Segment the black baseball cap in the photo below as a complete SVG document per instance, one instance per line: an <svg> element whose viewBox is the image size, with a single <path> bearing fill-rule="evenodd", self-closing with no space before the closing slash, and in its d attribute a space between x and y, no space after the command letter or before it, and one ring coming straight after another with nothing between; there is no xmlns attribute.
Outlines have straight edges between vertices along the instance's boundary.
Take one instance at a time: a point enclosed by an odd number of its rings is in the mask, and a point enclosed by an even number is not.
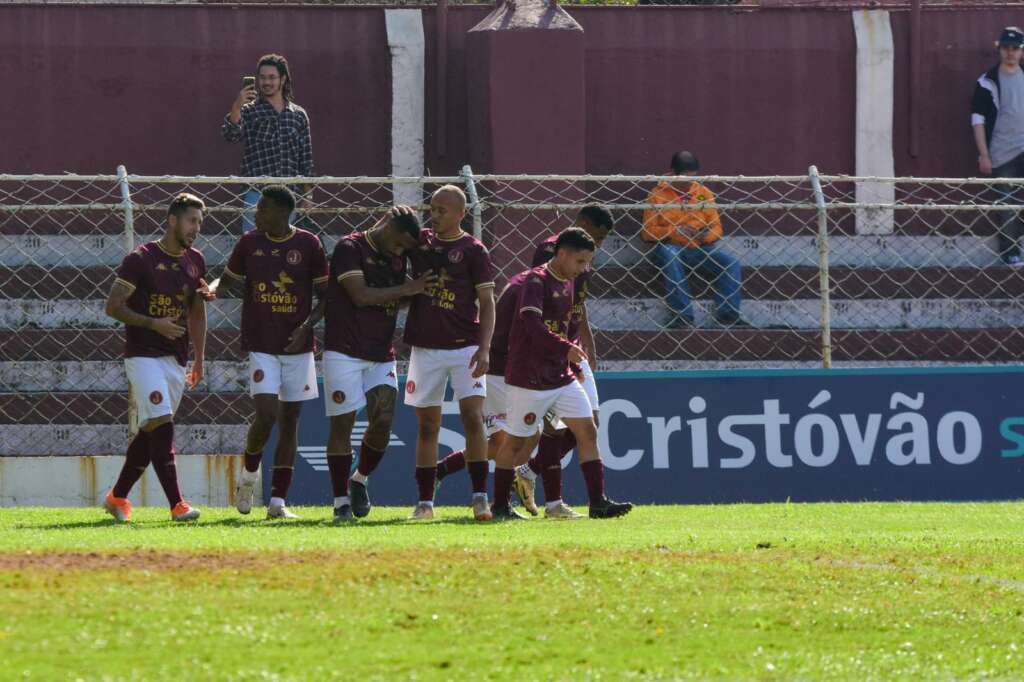
<svg viewBox="0 0 1024 682"><path fill-rule="evenodd" d="M1008 45L1019 46L1024 45L1024 32L1019 27L1013 26L1009 26L1002 30L999 40L999 45L1004 46Z"/></svg>

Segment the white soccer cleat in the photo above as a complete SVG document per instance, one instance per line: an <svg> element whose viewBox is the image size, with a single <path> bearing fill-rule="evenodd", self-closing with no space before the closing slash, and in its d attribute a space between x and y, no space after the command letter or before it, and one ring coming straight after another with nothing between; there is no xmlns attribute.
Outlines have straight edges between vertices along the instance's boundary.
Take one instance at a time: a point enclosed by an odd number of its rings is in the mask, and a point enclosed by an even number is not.
<svg viewBox="0 0 1024 682"><path fill-rule="evenodd" d="M491 521L493 516L488 502L486 496L473 497L471 506L475 520L482 522Z"/></svg>
<svg viewBox="0 0 1024 682"><path fill-rule="evenodd" d="M284 505L270 505L267 510L267 519L299 519L300 517L292 512Z"/></svg>
<svg viewBox="0 0 1024 682"><path fill-rule="evenodd" d="M429 504L419 503L414 509L409 518L411 520L433 520L434 514L433 506Z"/></svg>
<svg viewBox="0 0 1024 682"><path fill-rule="evenodd" d="M246 515L250 513L252 509L256 479L246 480L243 475L242 481L237 485L235 493L236 501L236 508L239 513Z"/></svg>
<svg viewBox="0 0 1024 682"><path fill-rule="evenodd" d="M560 502L559 504L551 508L545 507L544 518L559 519L576 519L585 518L583 515L576 512L563 502Z"/></svg>

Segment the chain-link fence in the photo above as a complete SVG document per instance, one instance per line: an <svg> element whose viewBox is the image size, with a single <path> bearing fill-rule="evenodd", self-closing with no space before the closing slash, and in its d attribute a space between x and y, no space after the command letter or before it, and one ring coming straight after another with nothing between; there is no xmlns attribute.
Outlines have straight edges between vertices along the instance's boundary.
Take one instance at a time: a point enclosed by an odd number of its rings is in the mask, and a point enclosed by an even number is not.
<svg viewBox="0 0 1024 682"><path fill-rule="evenodd" d="M431 192L445 182L462 186L472 201L464 225L490 247L501 284L529 264L538 241L573 222L582 205L605 204L615 216L615 229L596 257L588 313L596 336L601 369L814 366L831 363L985 363L1018 361L1024 352L1024 269L1013 267L1012 240L1000 246L997 225L1016 235L1017 181L880 179L821 176L680 178L605 176L554 177L474 176L467 167L462 176L445 178L318 178L286 180L308 198L298 223L320 235L329 254L340 235L370 227L395 202L425 207ZM116 266L131 247L160 237L169 199L184 189L202 196L210 208L197 247L203 251L213 277L218 275L241 231L242 198L251 179L128 176L0 176L0 288L6 303L0 310L0 455L120 453L126 438L127 386L122 365L123 331L103 311ZM229 298L210 305L206 380L183 400L177 419L180 452L236 452L251 411L244 358L238 348L239 303ZM717 218L725 236L715 240ZM665 241L648 241L661 230Z"/></svg>

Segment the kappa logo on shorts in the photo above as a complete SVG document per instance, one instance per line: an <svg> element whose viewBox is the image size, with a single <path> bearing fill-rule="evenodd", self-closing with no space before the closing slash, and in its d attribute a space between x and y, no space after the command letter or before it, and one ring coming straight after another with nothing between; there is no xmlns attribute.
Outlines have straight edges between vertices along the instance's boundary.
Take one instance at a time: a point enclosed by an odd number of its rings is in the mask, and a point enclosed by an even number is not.
<svg viewBox="0 0 1024 682"><path fill-rule="evenodd" d="M157 405L163 401L163 397L160 391L154 391L149 395L149 399L152 404Z"/></svg>
<svg viewBox="0 0 1024 682"><path fill-rule="evenodd" d="M257 383L261 382L264 378L264 372L260 369L256 369L253 374L253 381Z"/></svg>
<svg viewBox="0 0 1024 682"><path fill-rule="evenodd" d="M310 387L307 383L307 385L305 385L304 390L305 391L307 392L310 391Z"/></svg>
<svg viewBox="0 0 1024 682"><path fill-rule="evenodd" d="M475 382L474 387L475 388L484 388L483 384L482 383L478 381L479 382Z"/></svg>
<svg viewBox="0 0 1024 682"><path fill-rule="evenodd" d="M454 250L448 252L448 259L451 263L455 264L460 263L463 259L463 250Z"/></svg>
<svg viewBox="0 0 1024 682"><path fill-rule="evenodd" d="M415 392L416 386L415 382L411 380L409 380L406 385L406 389L407 393L411 394Z"/></svg>
<svg viewBox="0 0 1024 682"><path fill-rule="evenodd" d="M536 414L532 412L526 414L524 418L524 422L528 425L533 425L536 421Z"/></svg>
<svg viewBox="0 0 1024 682"><path fill-rule="evenodd" d="M386 376L389 378L396 378L396 375L394 371L391 371L389 370Z"/></svg>
<svg viewBox="0 0 1024 682"><path fill-rule="evenodd" d="M344 403L346 395L343 391L338 390L332 393L332 399L334 403L339 404Z"/></svg>
<svg viewBox="0 0 1024 682"><path fill-rule="evenodd" d="M292 265L296 265L300 263L302 259L301 253L297 250L292 249L287 252L286 259L287 263Z"/></svg>

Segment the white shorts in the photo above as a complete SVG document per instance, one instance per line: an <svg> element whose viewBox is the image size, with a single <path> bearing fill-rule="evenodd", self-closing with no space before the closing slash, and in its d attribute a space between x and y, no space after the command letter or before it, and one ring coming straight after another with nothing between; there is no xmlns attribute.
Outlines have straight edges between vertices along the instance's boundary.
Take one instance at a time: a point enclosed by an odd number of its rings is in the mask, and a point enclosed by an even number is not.
<svg viewBox="0 0 1024 682"><path fill-rule="evenodd" d="M181 400L185 383L185 368L181 366L173 356L161 357L130 357L125 359L125 366L129 387L129 432L135 433L141 425L152 419L175 414Z"/></svg>
<svg viewBox="0 0 1024 682"><path fill-rule="evenodd" d="M385 362L378 362L363 360L332 351L324 351L322 361L325 392L326 416L331 417L346 414L357 411L366 405L366 393L374 387L385 385L397 389L397 367L395 361Z"/></svg>
<svg viewBox="0 0 1024 682"><path fill-rule="evenodd" d="M318 397L315 362L312 352L295 355L274 355L250 351L249 359L250 395L271 394L277 395L278 399L285 402L296 402L314 399Z"/></svg>
<svg viewBox="0 0 1024 682"><path fill-rule="evenodd" d="M544 416L550 412L557 419L592 418L592 408L584 390L579 382L575 380L566 385L555 389L537 391L514 386L508 386L507 432L511 435L524 438L533 435L539 431L542 425Z"/></svg>
<svg viewBox="0 0 1024 682"><path fill-rule="evenodd" d="M503 377L494 375L488 375L487 382L487 392L483 406L483 415L486 434L489 437L500 431L507 431L508 387Z"/></svg>
<svg viewBox="0 0 1024 682"><path fill-rule="evenodd" d="M430 349L413 346L411 351L405 397L405 404L414 407L433 407L442 405L448 381L450 376L455 400L459 401L470 396L486 397L486 375L474 379L469 364L477 349L477 345L459 349Z"/></svg>
<svg viewBox="0 0 1024 682"><path fill-rule="evenodd" d="M600 406L596 381L595 376L588 362L584 360L579 363L582 367L584 378L582 386L592 407L592 412L598 412Z"/></svg>

